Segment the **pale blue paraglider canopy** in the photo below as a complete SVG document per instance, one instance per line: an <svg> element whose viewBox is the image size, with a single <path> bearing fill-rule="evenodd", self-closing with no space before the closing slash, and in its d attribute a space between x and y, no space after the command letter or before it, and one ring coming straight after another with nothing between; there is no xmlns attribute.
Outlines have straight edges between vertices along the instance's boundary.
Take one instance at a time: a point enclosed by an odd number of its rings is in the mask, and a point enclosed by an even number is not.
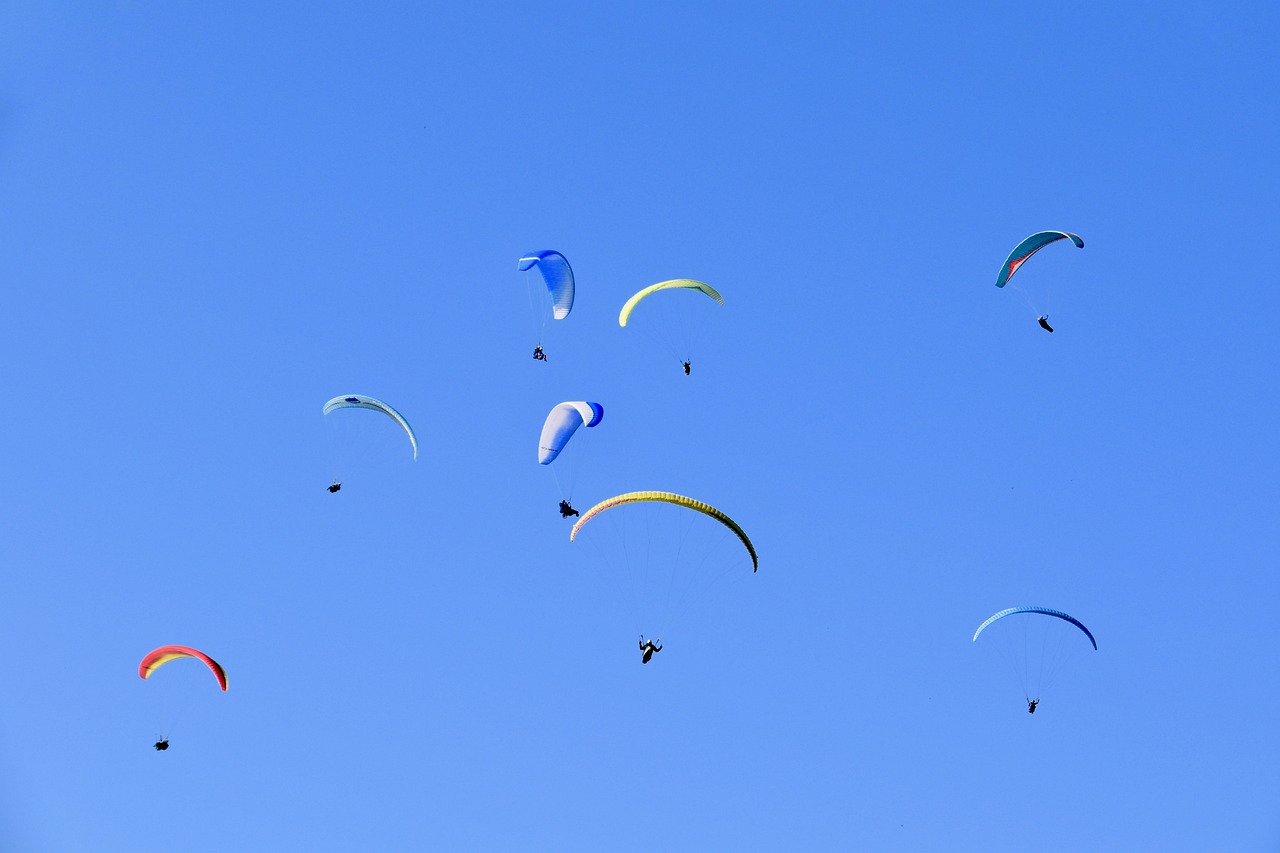
<svg viewBox="0 0 1280 853"><path fill-rule="evenodd" d="M556 458L579 427L584 425L589 428L597 425L603 417L603 408L599 403L581 401L577 402L563 402L554 407L545 420L539 443L538 463L542 465L550 464Z"/></svg>
<svg viewBox="0 0 1280 853"><path fill-rule="evenodd" d="M973 636L973 641L976 641L978 637L988 626L1001 619L1014 614L1027 613L1041 614L1058 618L1066 621L1076 626L1086 635L1092 644L1094 649L1098 650L1096 640L1088 628L1075 618L1061 611L1042 607L1025 606L1011 608L998 612L987 619L978 627Z"/></svg>
<svg viewBox="0 0 1280 853"><path fill-rule="evenodd" d="M418 453L418 446L413 429L404 417L397 411L387 404L374 398L363 395L352 394L335 397L324 405L323 412L324 416L338 409L349 408L367 409L381 412L396 421L407 434L412 445L415 461Z"/></svg>
<svg viewBox="0 0 1280 853"><path fill-rule="evenodd" d="M574 275L567 259L559 252L552 250L543 250L529 253L519 259L518 265L519 271L527 271L536 265L543 278L551 298L554 319L561 320L568 316L573 306L575 291Z"/></svg>
<svg viewBox="0 0 1280 853"><path fill-rule="evenodd" d="M1077 248L1084 248L1084 241L1078 235L1063 231L1042 231L1028 237L1018 244L1009 255L1002 267L996 283L997 288L1003 288L1008 281L1024 262L1043 247L1060 240L1070 239Z"/></svg>

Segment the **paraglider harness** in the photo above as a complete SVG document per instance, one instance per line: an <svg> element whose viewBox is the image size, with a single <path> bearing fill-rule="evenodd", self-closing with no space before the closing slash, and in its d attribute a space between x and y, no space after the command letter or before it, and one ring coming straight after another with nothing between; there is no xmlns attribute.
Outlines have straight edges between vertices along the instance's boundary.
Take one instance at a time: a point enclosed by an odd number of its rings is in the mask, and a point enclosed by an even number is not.
<svg viewBox="0 0 1280 853"><path fill-rule="evenodd" d="M684 371L685 375L687 376L691 374L691 361L683 361L682 364Z"/></svg>
<svg viewBox="0 0 1280 853"><path fill-rule="evenodd" d="M1034 700L1028 699L1028 713L1034 714L1039 700L1037 699Z"/></svg>
<svg viewBox="0 0 1280 853"><path fill-rule="evenodd" d="M162 751L167 750L169 746L169 742L167 738L161 737L153 746L156 751Z"/></svg>
<svg viewBox="0 0 1280 853"><path fill-rule="evenodd" d="M537 345L533 353L533 358L536 360L547 361L547 357L541 346Z"/></svg>
<svg viewBox="0 0 1280 853"><path fill-rule="evenodd" d="M339 491L342 485L341 482L334 481L334 483L327 487L327 491L331 493L335 493Z"/></svg>
<svg viewBox="0 0 1280 853"><path fill-rule="evenodd" d="M1047 319L1047 315L1042 315L1038 317L1038 322L1041 327L1051 333L1055 330L1048 324Z"/></svg>
<svg viewBox="0 0 1280 853"><path fill-rule="evenodd" d="M569 502L565 500L560 500L559 510L562 518L567 518L571 516L579 516L579 512L571 506Z"/></svg>
<svg viewBox="0 0 1280 853"><path fill-rule="evenodd" d="M647 664L651 659L654 654L661 651L663 647L661 645L657 645L652 641L646 641L642 634L639 643L639 647L642 652L642 664Z"/></svg>

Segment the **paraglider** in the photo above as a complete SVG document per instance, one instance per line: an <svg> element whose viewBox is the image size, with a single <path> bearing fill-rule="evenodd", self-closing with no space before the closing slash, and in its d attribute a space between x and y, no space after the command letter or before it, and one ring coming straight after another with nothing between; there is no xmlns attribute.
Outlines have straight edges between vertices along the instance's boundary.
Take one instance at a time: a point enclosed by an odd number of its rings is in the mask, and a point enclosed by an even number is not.
<svg viewBox="0 0 1280 853"><path fill-rule="evenodd" d="M996 288L1003 288L1030 257L1044 247L1061 240L1069 240L1078 248L1084 248L1084 241L1077 235L1070 232L1049 230L1035 233L1022 241L1012 250L1002 266L996 282ZM1040 327L1051 333L1055 330L1049 325L1046 314L1037 311L1037 321ZM1029 303L1031 298L1023 293ZM1015 286L1016 290L1022 291Z"/></svg>
<svg viewBox="0 0 1280 853"><path fill-rule="evenodd" d="M1047 683L1054 669L1061 663L1060 656L1070 649L1060 649L1057 636L1051 639L1050 632L1046 631L1033 638L1024 634L1019 638L1005 636L1003 651L1018 678L1021 679L1028 712L1034 715L1040 701L1041 690ZM1061 611L1045 607L1025 606L1005 609L994 614L979 625L973 636L974 643L982 633L995 623L1015 615L1026 614L1051 617L1071 625L1085 635L1093 649L1097 650L1096 640L1088 628L1077 619ZM1063 644L1068 646L1075 645L1076 641ZM1047 657L1059 659L1046 661ZM1024 627L1031 626L1029 621Z"/></svg>
<svg viewBox="0 0 1280 853"><path fill-rule="evenodd" d="M156 670L172 661L184 658L193 658L203 663L212 672L222 692L227 691L227 678L222 666L210 657L199 650L186 646L177 645L161 646L145 655L139 665L139 676L145 680L150 678ZM158 737L152 747L157 751L166 751L169 747L169 738L167 733Z"/></svg>
<svg viewBox="0 0 1280 853"><path fill-rule="evenodd" d="M599 403L583 401L561 403L552 408L545 420L539 439L538 464L549 466L559 458L580 428L595 428L603 419L603 407ZM559 509L562 518L580 515L571 505L572 493L575 475L574 466L575 459L570 458L567 472L563 480L559 474L565 463L552 467L562 494ZM574 446L580 443L578 438Z"/></svg>
<svg viewBox="0 0 1280 853"><path fill-rule="evenodd" d="M330 464L335 468L330 472L337 475L326 489L332 494L341 490L343 476L350 477L353 468L367 470L380 451L393 449L390 442L381 438L384 433L389 438L395 434L387 429L381 419L340 414L333 418L327 416L344 409L363 409L381 413L396 423L409 439L414 461L419 454L415 432L404 416L390 405L375 398L358 394L349 394L332 398L323 405L329 437Z"/></svg>
<svg viewBox="0 0 1280 853"><path fill-rule="evenodd" d="M564 320L572 310L575 296L575 284L572 270L566 258L559 252L552 250L542 250L525 254L518 261L518 269L526 272L536 267L542 278L542 286L530 284L530 299L537 340L533 359L546 362L547 358L542 346L542 337L548 312L556 320Z"/></svg>
<svg viewBox="0 0 1280 853"><path fill-rule="evenodd" d="M693 340L704 316L699 306L683 303L675 305L669 303L670 296L663 296L658 300L663 303L660 318L651 327L656 334L662 338L668 350L677 357L686 375L691 374L691 359L689 352L693 347ZM671 293L680 291L703 294L723 306L724 300L714 288L702 282L690 279L673 279L645 287L628 299L619 313L619 326L627 327L633 312L642 301L647 303L649 298L655 294Z"/></svg>
<svg viewBox="0 0 1280 853"><path fill-rule="evenodd" d="M626 608L640 637L642 663L663 647L660 641L648 642L645 637L668 637L676 622L688 616L694 603L709 597L713 589L727 578L745 577L745 565L758 568L758 554L742 527L720 510L700 501L670 492L645 491L622 494L585 509L572 527L571 541L591 525L588 548L607 582L622 594Z"/></svg>
<svg viewBox="0 0 1280 853"><path fill-rule="evenodd" d="M654 654L662 650L662 645L655 645L655 641L647 641L642 634L639 641L639 647L642 654L642 664L647 664L652 658Z"/></svg>

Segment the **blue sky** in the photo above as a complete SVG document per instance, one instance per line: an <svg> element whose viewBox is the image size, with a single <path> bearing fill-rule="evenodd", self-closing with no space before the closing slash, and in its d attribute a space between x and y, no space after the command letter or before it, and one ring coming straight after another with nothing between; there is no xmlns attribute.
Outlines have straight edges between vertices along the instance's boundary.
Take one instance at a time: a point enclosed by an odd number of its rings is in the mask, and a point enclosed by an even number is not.
<svg viewBox="0 0 1280 853"><path fill-rule="evenodd" d="M1279 14L1273 4L898 5L879 9L692 4L169 4L121 2L10 4L0 11L0 361L9 397L1 459L0 842L38 850L1268 850L1280 845L1274 539L1277 515L1275 238ZM639 488L687 493L724 509L751 534L761 569L725 577L641 667L622 583L556 513L557 489L534 459L542 419L554 403L583 398L606 406L574 493L578 506ZM1089 624L1100 647L1073 660L1032 718L994 650L969 638L986 615L1022 603L1060 608ZM615 324L622 301L644 285L680 276L708 281L726 297L704 324L690 378L652 339ZM337 495L323 401L353 391L390 401L416 425L420 460L372 422ZM546 331L547 364L534 362L521 253L562 250L578 276L574 313ZM227 667L228 694L195 677L166 754L150 750L184 663L140 681L136 662L154 646L194 644ZM1044 228L1076 231L1087 247L1050 246L1014 278L1028 293L1053 292L1050 337L1016 293L992 287L1001 260L1022 237Z"/></svg>

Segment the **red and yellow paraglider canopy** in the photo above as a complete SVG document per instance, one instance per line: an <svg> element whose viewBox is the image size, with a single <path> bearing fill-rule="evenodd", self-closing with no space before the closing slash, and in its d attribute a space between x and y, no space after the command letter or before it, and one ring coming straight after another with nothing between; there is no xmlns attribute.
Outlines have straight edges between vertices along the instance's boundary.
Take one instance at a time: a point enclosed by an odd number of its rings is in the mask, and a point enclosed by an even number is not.
<svg viewBox="0 0 1280 853"><path fill-rule="evenodd" d="M158 648L145 655L139 666L139 674L141 678L146 679L159 667L175 659L186 657L191 657L202 661L212 670L223 692L227 691L227 681L225 672L220 664L202 652L190 647L178 645L166 645Z"/></svg>

